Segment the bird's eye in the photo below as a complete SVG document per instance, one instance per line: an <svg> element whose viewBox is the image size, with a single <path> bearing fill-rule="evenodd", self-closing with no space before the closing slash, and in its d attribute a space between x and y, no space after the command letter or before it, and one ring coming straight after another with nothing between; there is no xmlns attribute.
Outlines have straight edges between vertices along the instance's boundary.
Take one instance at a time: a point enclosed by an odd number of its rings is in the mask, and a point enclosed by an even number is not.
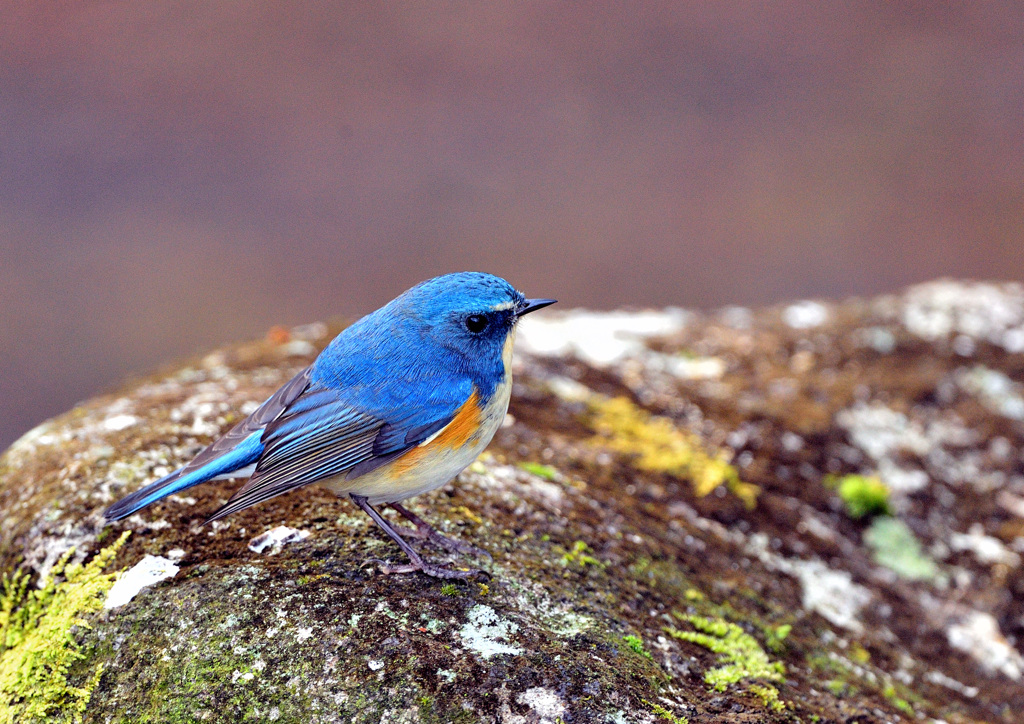
<svg viewBox="0 0 1024 724"><path fill-rule="evenodd" d="M465 325L468 331L475 334L478 334L482 332L487 328L489 321L485 315L477 314L467 316L465 320Z"/></svg>

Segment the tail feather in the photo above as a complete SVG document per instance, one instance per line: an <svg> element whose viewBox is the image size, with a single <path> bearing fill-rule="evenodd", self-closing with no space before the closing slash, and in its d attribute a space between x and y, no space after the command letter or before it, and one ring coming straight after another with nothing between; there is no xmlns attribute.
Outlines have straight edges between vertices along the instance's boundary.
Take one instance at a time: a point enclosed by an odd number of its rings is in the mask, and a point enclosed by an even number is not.
<svg viewBox="0 0 1024 724"><path fill-rule="evenodd" d="M190 469L185 466L125 497L110 506L103 514L107 521L120 520L165 497L225 474L254 464L264 448L260 441L261 433L255 432L224 453L198 468Z"/></svg>

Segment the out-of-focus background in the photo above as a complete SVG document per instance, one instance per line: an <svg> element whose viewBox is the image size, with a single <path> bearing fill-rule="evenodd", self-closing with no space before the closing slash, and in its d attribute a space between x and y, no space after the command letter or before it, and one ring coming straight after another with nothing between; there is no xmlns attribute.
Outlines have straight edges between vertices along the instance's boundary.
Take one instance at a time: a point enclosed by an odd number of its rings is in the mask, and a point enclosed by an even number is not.
<svg viewBox="0 0 1024 724"><path fill-rule="evenodd" d="M556 297L568 306L764 304L785 299L873 294L937 276L1024 279L1024 6L1019 3L889 2L662 3L558 2L217 3L135 0L97 3L1 3L0 56L0 447L43 419L131 375L223 342L261 335L271 326L367 312L421 279L446 271L478 268L505 276L529 294Z"/></svg>

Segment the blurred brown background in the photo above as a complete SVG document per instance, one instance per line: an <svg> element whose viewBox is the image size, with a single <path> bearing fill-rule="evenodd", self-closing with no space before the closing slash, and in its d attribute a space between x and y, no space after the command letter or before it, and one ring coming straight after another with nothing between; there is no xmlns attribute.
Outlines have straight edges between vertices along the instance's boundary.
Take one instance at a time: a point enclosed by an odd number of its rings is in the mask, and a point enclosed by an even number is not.
<svg viewBox="0 0 1024 724"><path fill-rule="evenodd" d="M566 306L759 304L798 297L873 294L935 276L1024 279L1024 5L1017 3L872 2L670 3L553 2L221 3L134 0L129 2L0 3L0 443L126 376L224 342L261 335L270 326L367 312L418 280L447 270L482 269L505 276L529 294L558 297Z"/></svg>

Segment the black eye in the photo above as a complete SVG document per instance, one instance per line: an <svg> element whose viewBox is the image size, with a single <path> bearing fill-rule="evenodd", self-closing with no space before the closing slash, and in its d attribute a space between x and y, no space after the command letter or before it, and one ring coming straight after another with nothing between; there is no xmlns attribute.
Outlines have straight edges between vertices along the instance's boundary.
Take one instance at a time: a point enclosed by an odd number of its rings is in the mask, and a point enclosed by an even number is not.
<svg viewBox="0 0 1024 724"><path fill-rule="evenodd" d="M477 314L467 316L465 320L465 325L468 331L475 334L481 333L487 328L489 321L485 315Z"/></svg>

